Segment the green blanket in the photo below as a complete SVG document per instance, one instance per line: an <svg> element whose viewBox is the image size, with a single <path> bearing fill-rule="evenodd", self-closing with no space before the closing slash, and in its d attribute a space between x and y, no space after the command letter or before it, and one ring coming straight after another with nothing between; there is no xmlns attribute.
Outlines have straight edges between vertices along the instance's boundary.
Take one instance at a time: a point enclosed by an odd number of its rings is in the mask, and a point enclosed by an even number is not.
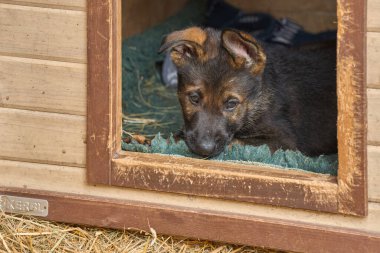
<svg viewBox="0 0 380 253"><path fill-rule="evenodd" d="M123 60L122 64L123 70L123 123L124 137L136 134L144 135L153 139L150 144L143 145L134 141L127 143L122 141L122 149L129 151L151 153L157 153L198 158L190 152L183 141L175 142L171 134L180 129L183 123L180 107L177 99L175 90L166 88L161 81L156 66L156 62L164 58L157 53L163 36L175 30L202 23L205 8L204 1L189 1L189 3L181 12L162 23L142 33L129 38L123 42ZM217 156L211 159L236 162L245 162L257 164L269 164L284 168L299 169L313 172L336 175L338 166L337 155L322 156L314 158L306 157L299 152L279 150L272 155L267 146L254 147L250 146L233 145Z"/></svg>

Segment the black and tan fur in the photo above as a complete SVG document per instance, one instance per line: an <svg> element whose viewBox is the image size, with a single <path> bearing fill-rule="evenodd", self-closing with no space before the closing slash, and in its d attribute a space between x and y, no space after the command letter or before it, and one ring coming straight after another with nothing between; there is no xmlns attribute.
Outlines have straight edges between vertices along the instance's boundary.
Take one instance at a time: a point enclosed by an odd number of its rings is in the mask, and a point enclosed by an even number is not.
<svg viewBox="0 0 380 253"><path fill-rule="evenodd" d="M173 32L164 39L160 51L169 50L172 58L177 67L179 77L178 96L182 108L185 125L183 130L186 143L193 152L203 156L213 156L218 154L234 139L246 144L257 145L267 144L271 150L284 149L299 150L305 154L312 156L337 152L336 128L337 114L335 59L335 47L319 49L290 49L280 46L272 46L264 49L259 43L248 34L234 30L219 31L209 28L192 27L184 30Z"/></svg>

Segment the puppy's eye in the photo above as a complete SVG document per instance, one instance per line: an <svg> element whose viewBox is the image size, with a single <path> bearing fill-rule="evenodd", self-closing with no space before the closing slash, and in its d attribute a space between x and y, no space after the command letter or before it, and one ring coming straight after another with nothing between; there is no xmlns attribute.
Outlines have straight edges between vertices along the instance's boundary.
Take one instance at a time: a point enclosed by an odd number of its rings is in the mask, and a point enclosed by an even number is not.
<svg viewBox="0 0 380 253"><path fill-rule="evenodd" d="M200 101L200 97L198 93L192 92L194 93L189 94L189 99L192 104L197 105L198 105Z"/></svg>
<svg viewBox="0 0 380 253"><path fill-rule="evenodd" d="M237 99L233 99L235 98L228 100L225 104L225 109L228 111L232 111L238 106L239 102L239 100Z"/></svg>

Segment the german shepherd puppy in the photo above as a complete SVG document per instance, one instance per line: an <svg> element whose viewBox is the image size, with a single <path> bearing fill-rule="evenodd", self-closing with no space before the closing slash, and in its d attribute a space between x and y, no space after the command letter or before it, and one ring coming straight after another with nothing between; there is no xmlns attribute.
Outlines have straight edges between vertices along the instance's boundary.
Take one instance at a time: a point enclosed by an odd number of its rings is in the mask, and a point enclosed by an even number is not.
<svg viewBox="0 0 380 253"><path fill-rule="evenodd" d="M265 49L250 35L240 31L227 29L222 31L209 28L192 27L187 29L171 33L162 42L160 52L170 50L171 57L178 70L178 96L182 109L185 126L183 130L185 142L191 151L202 156L214 156L220 153L234 138L241 143L257 146L267 144L273 152L278 149L298 150L309 156L337 153L336 123L337 119L336 73L336 47L317 49L291 49L281 46L272 46Z"/></svg>

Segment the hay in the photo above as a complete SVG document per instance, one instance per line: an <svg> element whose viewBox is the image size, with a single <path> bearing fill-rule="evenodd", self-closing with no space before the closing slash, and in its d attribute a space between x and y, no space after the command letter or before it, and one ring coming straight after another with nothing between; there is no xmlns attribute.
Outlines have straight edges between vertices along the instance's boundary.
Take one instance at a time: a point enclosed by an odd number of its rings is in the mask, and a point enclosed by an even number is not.
<svg viewBox="0 0 380 253"><path fill-rule="evenodd" d="M155 252L164 253L236 253L274 253L278 251L264 249L232 245L187 239L175 238L167 236L156 235L154 230L149 233L141 231L124 231L108 229L86 227L45 221L32 217L24 217L5 214L0 212L0 252L12 253L31 252L99 252L151 253Z"/></svg>

